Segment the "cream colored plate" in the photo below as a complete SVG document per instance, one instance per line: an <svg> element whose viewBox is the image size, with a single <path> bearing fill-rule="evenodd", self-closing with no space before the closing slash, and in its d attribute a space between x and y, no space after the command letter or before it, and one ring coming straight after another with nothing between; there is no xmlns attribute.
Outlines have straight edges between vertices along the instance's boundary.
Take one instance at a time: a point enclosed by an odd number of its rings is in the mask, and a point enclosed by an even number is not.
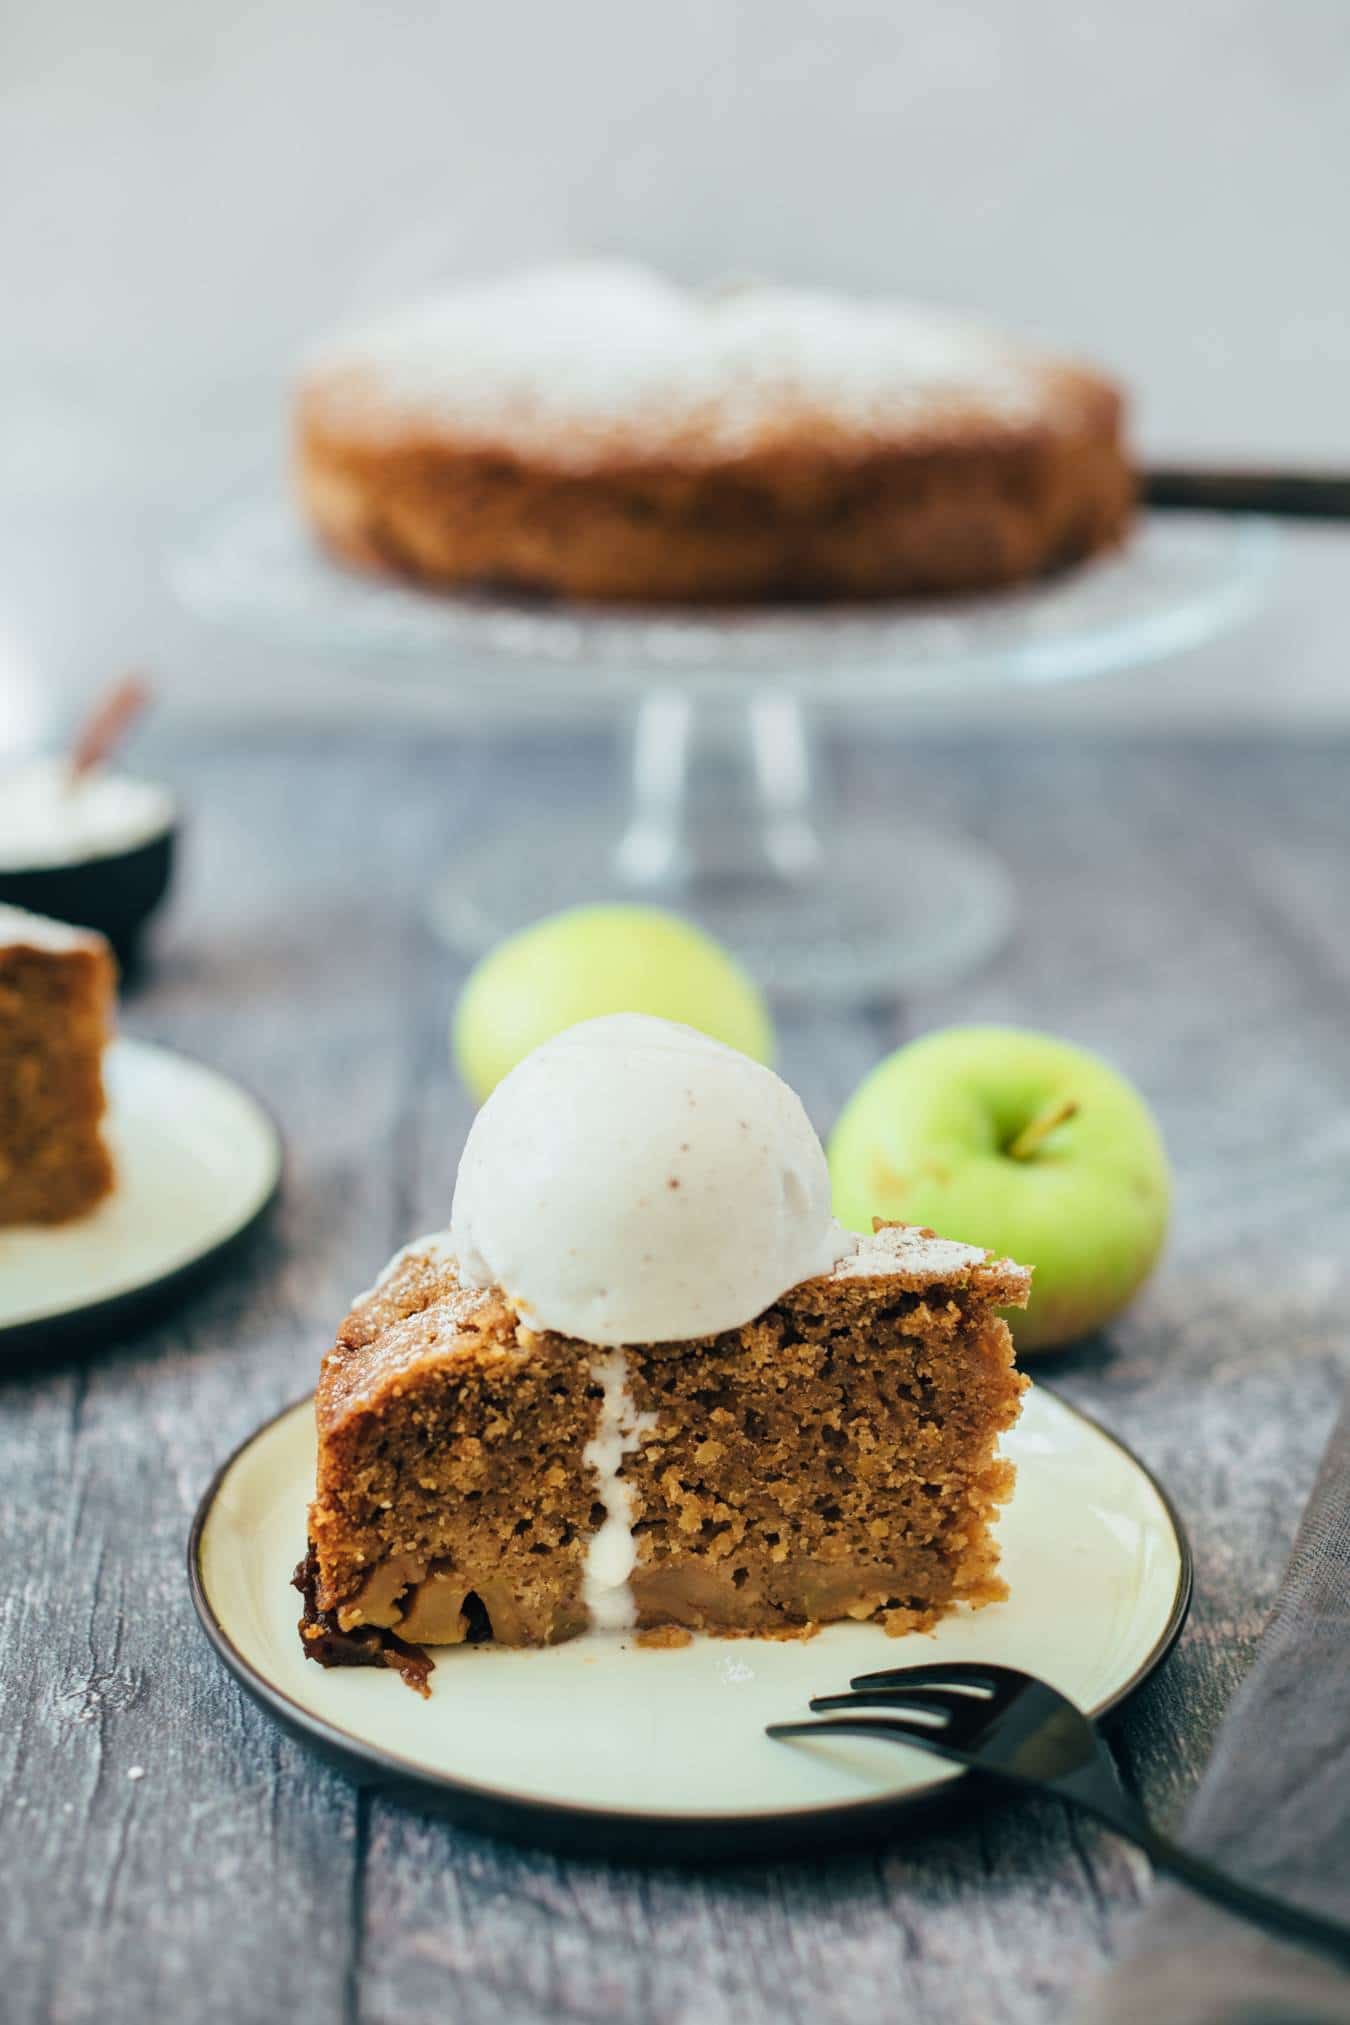
<svg viewBox="0 0 1350 2025"><path fill-rule="evenodd" d="M303 1401L261 1429L228 1462L202 1502L190 1549L190 1573L201 1620L228 1666L280 1718L379 1779L413 1781L467 1820L531 1839L689 1855L846 1833L934 1791L953 1775L916 1750L857 1739L790 1745L764 1737L765 1724L803 1714L808 1696L843 1688L855 1672L938 1659L997 1661L1041 1675L1096 1712L1116 1704L1162 1659L1179 1629L1190 1594L1189 1552L1168 1503L1143 1466L1100 1428L1044 1388L1033 1389L1006 1451L1018 1464L1018 1490L1001 1523L1009 1602L949 1618L935 1633L890 1640L875 1626L832 1626L810 1641L698 1639L682 1649L643 1649L624 1636L591 1637L539 1652L468 1646L439 1652L427 1702L386 1670L326 1670L304 1658L296 1629L299 1601L288 1581L302 1550L315 1462L311 1401Z"/></svg>
<svg viewBox="0 0 1350 2025"><path fill-rule="evenodd" d="M275 1125L251 1096L210 1068L156 1046L119 1038L109 1049L104 1066L109 1102L106 1129L117 1172L117 1186L92 1214L57 1228L26 1226L0 1229L0 1348L59 1331L119 1320L124 1310L200 1266L249 1228L276 1192L281 1169L281 1144Z"/></svg>

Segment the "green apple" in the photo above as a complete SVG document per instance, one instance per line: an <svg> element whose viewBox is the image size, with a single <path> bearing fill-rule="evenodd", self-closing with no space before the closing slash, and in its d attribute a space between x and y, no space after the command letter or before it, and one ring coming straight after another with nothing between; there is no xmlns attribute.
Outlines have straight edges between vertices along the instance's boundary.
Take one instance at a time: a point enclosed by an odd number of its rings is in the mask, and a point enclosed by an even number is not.
<svg viewBox="0 0 1350 2025"><path fill-rule="evenodd" d="M763 997L743 969L717 942L678 915L652 906L586 904L543 919L510 937L482 960L468 979L456 1010L452 1038L457 1066L480 1103L523 1056L558 1032L583 1020L616 1012L641 1012L685 1023L768 1065L774 1057L774 1031Z"/></svg>
<svg viewBox="0 0 1350 2025"><path fill-rule="evenodd" d="M870 1232L873 1217L922 1225L1035 1267L1032 1296L1026 1313L1009 1316L1020 1351L1056 1348L1101 1326L1127 1303L1157 1261L1169 1220L1170 1174L1160 1133L1146 1104L1125 1079L1100 1058L1046 1034L987 1025L934 1032L892 1054L864 1079L838 1120L828 1148L837 1216L847 1227Z"/></svg>

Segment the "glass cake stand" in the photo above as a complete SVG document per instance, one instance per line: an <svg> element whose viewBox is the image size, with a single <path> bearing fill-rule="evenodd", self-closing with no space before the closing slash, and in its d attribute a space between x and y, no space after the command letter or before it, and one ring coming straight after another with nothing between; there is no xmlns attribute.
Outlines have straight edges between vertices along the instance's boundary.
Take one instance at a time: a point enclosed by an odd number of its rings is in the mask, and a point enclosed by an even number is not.
<svg viewBox="0 0 1350 2025"><path fill-rule="evenodd" d="M1215 638L1261 602L1273 561L1274 530L1262 520L1171 514L1148 517L1122 552L1021 591L953 602L693 611L580 607L492 595L442 596L342 571L312 547L290 504L270 497L229 510L170 562L174 588L196 616L356 663L393 704L410 690L472 720L521 713L536 721L599 711L627 722L626 807L598 808L593 791L539 821L523 818L509 798L503 829L462 850L438 877L429 901L433 926L457 950L474 956L531 919L585 899L644 899L677 906L737 951L770 991L843 1003L948 981L987 957L1006 935L1014 913L1009 877L995 858L968 838L854 806L834 790L830 736L902 725L908 707L936 695L974 704L999 688L1086 678L1144 663Z"/></svg>

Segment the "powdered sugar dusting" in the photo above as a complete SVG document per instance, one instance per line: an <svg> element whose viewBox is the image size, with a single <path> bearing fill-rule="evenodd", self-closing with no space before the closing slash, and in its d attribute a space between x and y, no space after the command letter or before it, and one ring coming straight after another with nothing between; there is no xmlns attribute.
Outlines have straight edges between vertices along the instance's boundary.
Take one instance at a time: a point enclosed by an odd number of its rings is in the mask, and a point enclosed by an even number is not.
<svg viewBox="0 0 1350 2025"><path fill-rule="evenodd" d="M871 1235L855 1236L852 1248L838 1261L830 1277L837 1280L901 1275L935 1282L955 1278L985 1263L988 1254L982 1249L935 1235L916 1226L885 1226ZM1027 1272L1025 1268L1009 1267L1011 1273Z"/></svg>
<svg viewBox="0 0 1350 2025"><path fill-rule="evenodd" d="M460 439L538 450L578 464L597 454L640 454L678 443L683 454L723 456L748 450L802 419L852 435L885 434L952 411L1018 423L1043 412L1048 398L1046 365L1010 343L961 318L899 302L854 300L806 291L761 286L708 296L690 294L651 272L619 263L585 261L457 288L329 343L309 360L309 384L323 389L325 408L343 426L374 429L400 421L445 427Z"/></svg>
<svg viewBox="0 0 1350 2025"><path fill-rule="evenodd" d="M871 1234L858 1235L832 1220L825 1248L834 1261L824 1276L833 1280L900 1276L913 1283L938 1282L958 1278L987 1262L988 1255L983 1249L938 1236L918 1226L888 1225ZM372 1287L356 1297L352 1305L358 1307L375 1296L410 1257L425 1257L430 1264L455 1267L466 1291L494 1288L495 1283L484 1268L476 1272L461 1262L449 1231L444 1230L417 1237L394 1254ZM1007 1275L1030 1283L1030 1270L1005 1260L993 1262ZM592 1373L603 1386L614 1378L607 1359L600 1359ZM17 914L18 910L0 908L0 943L3 939L3 916ZM506 1297L523 1314L522 1303L507 1293ZM626 1380L626 1370L620 1380L620 1392ZM621 1348L614 1353L622 1360Z"/></svg>
<svg viewBox="0 0 1350 2025"><path fill-rule="evenodd" d="M354 1297L351 1306L355 1309L371 1299L389 1282L407 1259L417 1256L425 1256L433 1265L452 1266L456 1264L455 1252L451 1244L448 1231L443 1230L417 1237L399 1249L386 1264L372 1285Z"/></svg>

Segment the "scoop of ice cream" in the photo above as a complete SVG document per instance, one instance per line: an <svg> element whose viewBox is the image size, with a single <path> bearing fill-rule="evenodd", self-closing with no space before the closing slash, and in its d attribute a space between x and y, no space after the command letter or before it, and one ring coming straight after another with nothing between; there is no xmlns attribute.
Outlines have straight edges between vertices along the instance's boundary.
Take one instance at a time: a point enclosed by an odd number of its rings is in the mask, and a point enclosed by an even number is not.
<svg viewBox="0 0 1350 2025"><path fill-rule="evenodd" d="M638 1014L593 1019L566 1030L527 1055L498 1085L475 1118L460 1165L449 1234L462 1276L472 1284L501 1286L533 1325L604 1345L689 1339L734 1328L750 1320L795 1283L828 1271L854 1242L833 1223L824 1152L797 1096L769 1069L689 1028Z"/></svg>

